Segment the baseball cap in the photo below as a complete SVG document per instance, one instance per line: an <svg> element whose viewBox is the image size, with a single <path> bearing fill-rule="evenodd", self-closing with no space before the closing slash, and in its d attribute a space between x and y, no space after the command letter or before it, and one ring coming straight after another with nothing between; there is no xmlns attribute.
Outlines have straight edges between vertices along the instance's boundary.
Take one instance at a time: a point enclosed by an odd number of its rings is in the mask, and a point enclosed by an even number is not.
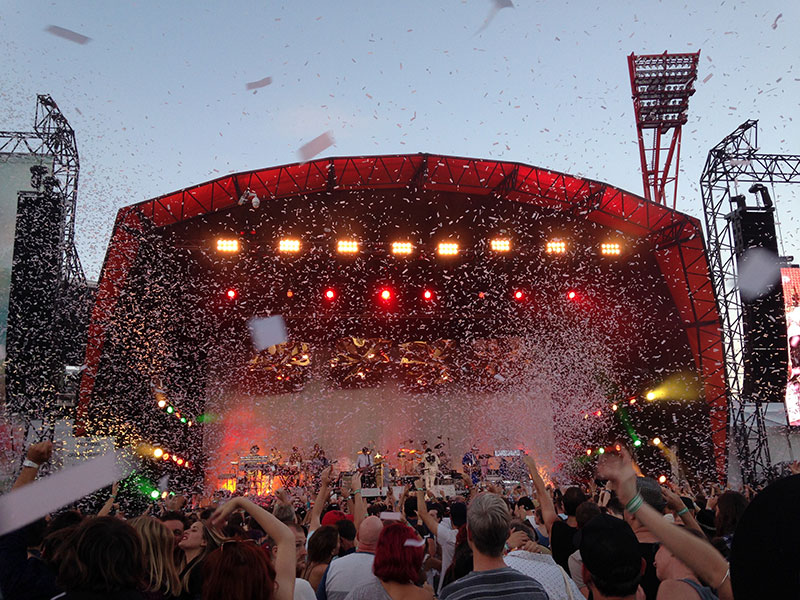
<svg viewBox="0 0 800 600"><path fill-rule="evenodd" d="M610 515L600 514L589 521L579 532L579 547L582 560L585 566L600 587L604 583L613 585L638 582L642 572L642 555L636 535L626 522Z"/></svg>
<svg viewBox="0 0 800 600"><path fill-rule="evenodd" d="M526 510L535 510L535 505L532 499L527 496L522 496L517 502L517 506L522 506Z"/></svg>
<svg viewBox="0 0 800 600"><path fill-rule="evenodd" d="M353 521L354 517L339 510L329 510L323 517L321 521L321 526L334 525L339 521L342 520L348 520Z"/></svg>

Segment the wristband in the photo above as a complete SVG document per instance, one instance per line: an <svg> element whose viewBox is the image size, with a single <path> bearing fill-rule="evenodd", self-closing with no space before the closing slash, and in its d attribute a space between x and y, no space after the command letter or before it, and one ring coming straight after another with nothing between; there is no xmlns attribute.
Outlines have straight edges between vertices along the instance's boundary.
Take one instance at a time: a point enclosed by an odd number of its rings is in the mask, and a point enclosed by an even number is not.
<svg viewBox="0 0 800 600"><path fill-rule="evenodd" d="M421 492L425 491L425 488L416 488L416 490L417 492Z"/></svg>
<svg viewBox="0 0 800 600"><path fill-rule="evenodd" d="M351 492L351 495L355 496L356 494L360 494L361 492L361 488L359 488Z"/></svg>
<svg viewBox="0 0 800 600"><path fill-rule="evenodd" d="M27 467L36 469L38 470L39 469L41 465L32 461L31 460L26 458L23 463L23 467Z"/></svg>
<svg viewBox="0 0 800 600"><path fill-rule="evenodd" d="M641 507L644 501L640 493L637 492L635 496L626 504L625 509L631 514L635 514Z"/></svg>
<svg viewBox="0 0 800 600"><path fill-rule="evenodd" d="M689 511L688 507L683 506L685 507L678 511L677 510L677 515L680 516L681 516L689 512Z"/></svg>

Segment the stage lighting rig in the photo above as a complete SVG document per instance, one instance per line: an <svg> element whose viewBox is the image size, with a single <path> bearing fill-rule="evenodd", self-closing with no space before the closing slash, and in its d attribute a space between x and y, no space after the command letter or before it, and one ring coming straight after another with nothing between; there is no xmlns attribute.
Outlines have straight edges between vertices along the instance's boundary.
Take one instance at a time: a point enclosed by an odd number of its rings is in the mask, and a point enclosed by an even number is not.
<svg viewBox="0 0 800 600"><path fill-rule="evenodd" d="M240 248L240 244L238 239L234 239L218 238L216 244L217 251L224 253L235 253L239 252Z"/></svg>
<svg viewBox="0 0 800 600"><path fill-rule="evenodd" d="M602 255L607 256L619 256L621 253L621 245L618 243L602 243L600 249Z"/></svg>
<svg viewBox="0 0 800 600"><path fill-rule="evenodd" d="M278 251L282 253L299 253L301 246L300 239L284 238L279 241Z"/></svg>
<svg viewBox="0 0 800 600"><path fill-rule="evenodd" d="M401 242L393 242L391 246L391 250L392 254L397 255L408 255L412 254L414 247L411 242Z"/></svg>
<svg viewBox="0 0 800 600"><path fill-rule="evenodd" d="M348 239L338 240L337 247L337 252L341 254L353 254L358 253L359 249L359 242L356 240Z"/></svg>
<svg viewBox="0 0 800 600"><path fill-rule="evenodd" d="M459 244L454 242L442 242L438 244L437 251L440 256L453 256L458 255L459 251Z"/></svg>
<svg viewBox="0 0 800 600"><path fill-rule="evenodd" d="M566 242L559 240L552 240L547 242L546 247L546 252L549 254L565 254L567 249Z"/></svg>
<svg viewBox="0 0 800 600"><path fill-rule="evenodd" d="M490 241L490 246L492 251L500 253L506 253L511 251L511 243L510 239L504 238L495 238Z"/></svg>

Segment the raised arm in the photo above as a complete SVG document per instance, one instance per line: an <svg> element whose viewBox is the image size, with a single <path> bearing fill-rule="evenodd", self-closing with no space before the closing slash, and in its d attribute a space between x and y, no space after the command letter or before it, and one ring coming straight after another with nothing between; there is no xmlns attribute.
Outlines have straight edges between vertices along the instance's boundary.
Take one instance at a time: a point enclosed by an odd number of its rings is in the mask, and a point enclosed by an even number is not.
<svg viewBox="0 0 800 600"><path fill-rule="evenodd" d="M598 477L610 480L622 503L626 504L626 510L635 514L636 518L673 554L701 578L715 588L720 600L733 600L729 567L724 557L708 542L665 520L662 515L641 499L636 487L636 477L630 455L624 448L619 454L606 453L601 459L598 468Z"/></svg>
<svg viewBox="0 0 800 600"><path fill-rule="evenodd" d="M438 527L439 525L435 518L432 517L426 509L425 494L423 480L417 479L415 483L417 503L417 515L431 533L435 536L438 534Z"/></svg>
<svg viewBox="0 0 800 600"><path fill-rule="evenodd" d="M333 465L328 465L322 472L320 476L321 484L320 489L311 512L309 531L314 531L321 527L321 515L329 496L329 488L333 470Z"/></svg>
<svg viewBox="0 0 800 600"><path fill-rule="evenodd" d="M553 524L558 518L552 499L546 488L546 486L539 472L535 461L531 455L525 453L523 460L528 470L533 482L540 505L545 528L548 536L550 536L550 531Z"/></svg>
<svg viewBox="0 0 800 600"><path fill-rule="evenodd" d="M694 530L704 535L702 529L692 513L688 509L680 496L679 496L672 490L662 485L662 495L666 501L668 508L675 511L685 526L686 528Z"/></svg>
<svg viewBox="0 0 800 600"><path fill-rule="evenodd" d="M293 600L295 581L296 558L295 541L295 535L291 529L264 509L246 498L237 497L218 508L212 516L211 522L214 526L221 527L233 511L242 507L262 528L266 534L276 542L277 551L275 560L276 584L275 596L276 600Z"/></svg>
<svg viewBox="0 0 800 600"><path fill-rule="evenodd" d="M112 489L111 494L98 513L97 516L100 517L109 515L117 496L118 492L119 482L114 482L112 485Z"/></svg>
<svg viewBox="0 0 800 600"><path fill-rule="evenodd" d="M353 514L354 518L354 524L357 530L366 517L367 515L367 508L365 500L363 499L361 485L362 487L361 474L356 472L351 479L351 487L354 498Z"/></svg>
<svg viewBox="0 0 800 600"><path fill-rule="evenodd" d="M12 487L14 489L32 483L36 478L40 466L49 461L52 455L53 445L51 441L47 440L33 445L28 449L26 456L25 463L18 477Z"/></svg>

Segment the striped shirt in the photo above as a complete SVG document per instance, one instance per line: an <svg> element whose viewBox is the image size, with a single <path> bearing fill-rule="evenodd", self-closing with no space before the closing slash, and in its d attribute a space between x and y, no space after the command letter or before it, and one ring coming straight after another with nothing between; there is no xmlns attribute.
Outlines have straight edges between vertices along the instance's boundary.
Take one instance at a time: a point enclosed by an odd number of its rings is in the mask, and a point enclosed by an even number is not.
<svg viewBox="0 0 800 600"><path fill-rule="evenodd" d="M549 600L549 596L537 581L509 567L485 571L472 572L458 580L444 587L440 595L440 600L477 600L498 598L504 600Z"/></svg>

